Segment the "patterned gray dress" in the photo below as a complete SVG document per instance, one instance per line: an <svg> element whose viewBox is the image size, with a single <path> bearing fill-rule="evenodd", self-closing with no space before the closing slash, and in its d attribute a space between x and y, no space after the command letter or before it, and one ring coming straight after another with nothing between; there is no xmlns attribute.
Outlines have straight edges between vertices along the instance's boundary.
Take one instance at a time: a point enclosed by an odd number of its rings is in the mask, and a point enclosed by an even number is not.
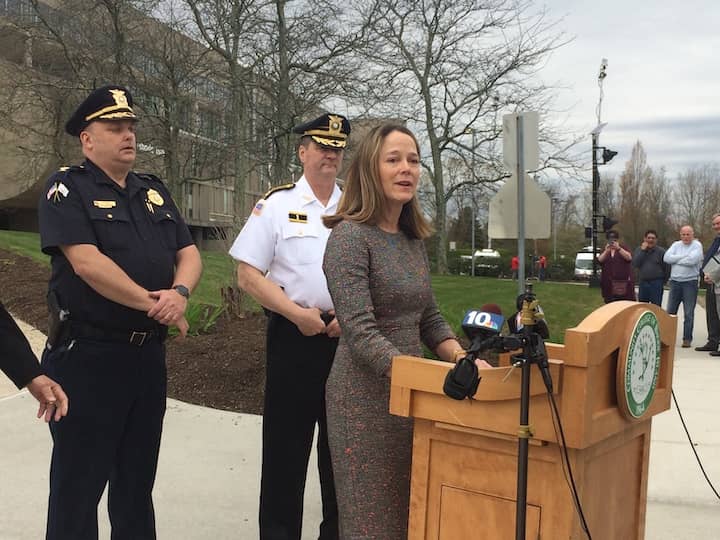
<svg viewBox="0 0 720 540"><path fill-rule="evenodd" d="M431 288L427 257L422 240L411 240L404 233L390 234L374 226L343 221L333 229L328 242L323 266L342 333L326 388L326 401L329 439L339 510L341 540L406 540L407 534L412 437L412 420L391 415L389 411L390 380L385 374L390 367L392 357L399 354L422 355L421 340L431 350L444 340L455 336L440 315Z"/></svg>

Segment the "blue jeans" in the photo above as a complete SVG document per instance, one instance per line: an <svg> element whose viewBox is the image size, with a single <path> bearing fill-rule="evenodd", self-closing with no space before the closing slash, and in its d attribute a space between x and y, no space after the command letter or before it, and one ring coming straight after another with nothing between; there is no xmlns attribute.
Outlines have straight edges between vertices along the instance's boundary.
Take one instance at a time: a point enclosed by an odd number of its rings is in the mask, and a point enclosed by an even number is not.
<svg viewBox="0 0 720 540"><path fill-rule="evenodd" d="M653 280L643 281L639 282L638 293L638 302L648 302L660 306L662 305L663 287L664 279L662 278Z"/></svg>
<svg viewBox="0 0 720 540"><path fill-rule="evenodd" d="M698 285L698 280L682 281L682 282L670 280L670 287L667 308L667 312L672 315L676 315L680 304L682 301L684 314L683 333L683 341L692 341L692 337L694 320L694 311L697 299Z"/></svg>

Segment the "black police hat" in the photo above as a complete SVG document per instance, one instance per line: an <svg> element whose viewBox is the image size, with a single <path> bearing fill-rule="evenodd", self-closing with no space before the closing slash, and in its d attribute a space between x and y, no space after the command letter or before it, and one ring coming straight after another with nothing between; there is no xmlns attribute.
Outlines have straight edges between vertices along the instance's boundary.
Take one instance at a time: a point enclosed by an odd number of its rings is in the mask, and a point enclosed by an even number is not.
<svg viewBox="0 0 720 540"><path fill-rule="evenodd" d="M293 128L293 132L305 136L309 136L318 144L323 147L340 149L345 148L348 136L351 130L349 122L345 116L327 113L313 120L297 126Z"/></svg>
<svg viewBox="0 0 720 540"><path fill-rule="evenodd" d="M98 120L138 120L132 108L133 102L131 94L124 86L110 85L95 90L80 104L66 124L65 131L72 136L77 136L92 122Z"/></svg>

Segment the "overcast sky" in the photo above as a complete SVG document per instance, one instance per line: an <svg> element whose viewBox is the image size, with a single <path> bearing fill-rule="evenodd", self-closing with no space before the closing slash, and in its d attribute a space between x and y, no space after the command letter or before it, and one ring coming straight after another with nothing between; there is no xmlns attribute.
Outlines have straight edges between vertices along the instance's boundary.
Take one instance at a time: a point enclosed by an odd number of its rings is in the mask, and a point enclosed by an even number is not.
<svg viewBox="0 0 720 540"><path fill-rule="evenodd" d="M557 81L570 88L560 93L560 105L569 108L569 127L586 134L597 124L596 111L599 95L597 79L601 58L608 58L607 76L604 82L602 121L608 124L601 133L600 144L620 152L612 163L603 167L601 173L621 173L635 141L640 140L646 150L649 166L656 167L665 166L671 177L693 164L720 161L720 34L720 1L706 0L594 0L547 0L549 15L562 18L558 27L575 40L556 52L541 73L545 81ZM591 138L588 134L588 157Z"/></svg>

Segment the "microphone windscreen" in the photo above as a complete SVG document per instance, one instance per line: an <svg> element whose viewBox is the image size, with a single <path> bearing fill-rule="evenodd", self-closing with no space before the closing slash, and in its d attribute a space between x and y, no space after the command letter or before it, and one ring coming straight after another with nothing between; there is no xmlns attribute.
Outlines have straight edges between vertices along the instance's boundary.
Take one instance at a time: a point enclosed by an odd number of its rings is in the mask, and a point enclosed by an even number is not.
<svg viewBox="0 0 720 540"><path fill-rule="evenodd" d="M484 312L494 313L502 316L502 312L500 307L496 304L492 303L487 303L489 304L484 304L479 310L479 311Z"/></svg>

